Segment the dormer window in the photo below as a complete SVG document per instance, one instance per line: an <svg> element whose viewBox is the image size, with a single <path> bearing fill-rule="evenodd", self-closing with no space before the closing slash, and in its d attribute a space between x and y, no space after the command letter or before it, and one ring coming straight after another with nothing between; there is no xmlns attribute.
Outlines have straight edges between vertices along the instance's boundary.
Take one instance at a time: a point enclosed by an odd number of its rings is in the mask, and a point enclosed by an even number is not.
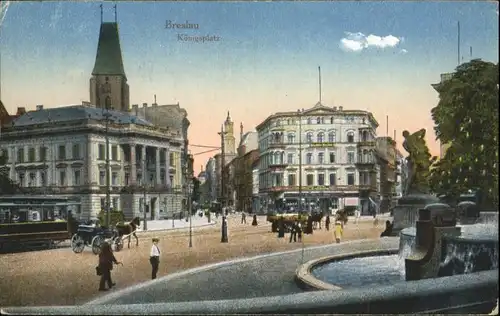
<svg viewBox="0 0 500 316"><path fill-rule="evenodd" d="M319 117L317 117L316 122L317 120L317 124L321 124L321 118Z"/></svg>

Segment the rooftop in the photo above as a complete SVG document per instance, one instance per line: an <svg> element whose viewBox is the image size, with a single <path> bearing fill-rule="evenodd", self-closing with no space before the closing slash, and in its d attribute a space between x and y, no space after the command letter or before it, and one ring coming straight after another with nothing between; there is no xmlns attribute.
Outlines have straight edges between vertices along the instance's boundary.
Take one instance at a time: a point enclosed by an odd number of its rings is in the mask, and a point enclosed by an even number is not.
<svg viewBox="0 0 500 316"><path fill-rule="evenodd" d="M79 105L68 106L31 111L17 118L12 122L13 126L27 126L55 122L59 122L90 119L93 120L105 120L106 118L105 114L107 111L103 109ZM145 120L125 112L109 110L110 117L109 118L110 122L117 124L134 124L146 126L153 126L153 124Z"/></svg>
<svg viewBox="0 0 500 316"><path fill-rule="evenodd" d="M103 22L101 25L96 57L95 64L91 75L120 75L126 77L124 69L121 51L118 28L118 24L114 22Z"/></svg>

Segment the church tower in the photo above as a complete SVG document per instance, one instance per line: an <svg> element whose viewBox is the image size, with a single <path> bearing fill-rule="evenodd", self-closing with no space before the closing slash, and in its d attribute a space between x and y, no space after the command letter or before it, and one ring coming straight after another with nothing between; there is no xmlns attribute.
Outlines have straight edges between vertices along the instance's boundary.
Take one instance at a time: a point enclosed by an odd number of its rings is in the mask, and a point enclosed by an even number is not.
<svg viewBox="0 0 500 316"><path fill-rule="evenodd" d="M90 81L90 103L99 108L107 108L122 111L129 111L129 90L123 64L118 28L118 24L116 20L116 6L115 9L115 22L103 22L102 17L102 4L101 7L101 24L95 63Z"/></svg>
<svg viewBox="0 0 500 316"><path fill-rule="evenodd" d="M235 144L234 129L234 122L232 122L229 111L228 110L226 121L225 119L224 126L225 135L224 139L225 145L225 150L226 154L235 154L236 152Z"/></svg>

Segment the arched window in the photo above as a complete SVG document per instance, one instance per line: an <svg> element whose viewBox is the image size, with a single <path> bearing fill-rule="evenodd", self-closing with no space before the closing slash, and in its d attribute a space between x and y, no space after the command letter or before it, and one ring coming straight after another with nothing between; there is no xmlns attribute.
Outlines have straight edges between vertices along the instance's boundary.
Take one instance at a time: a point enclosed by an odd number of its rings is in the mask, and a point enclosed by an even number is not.
<svg viewBox="0 0 500 316"><path fill-rule="evenodd" d="M354 143L354 132L351 131L347 133L347 142L350 143Z"/></svg>
<svg viewBox="0 0 500 316"><path fill-rule="evenodd" d="M355 153L354 149L348 148L347 151L347 163L350 164L354 164L355 162Z"/></svg>
<svg viewBox="0 0 500 316"><path fill-rule="evenodd" d="M307 153L306 156L306 164L312 164L312 153Z"/></svg>
<svg viewBox="0 0 500 316"><path fill-rule="evenodd" d="M313 136L312 132L308 132L306 135L306 139L307 143L312 143L313 141Z"/></svg>
<svg viewBox="0 0 500 316"><path fill-rule="evenodd" d="M369 154L368 150L364 149L366 150L363 150L363 162L366 163L370 163Z"/></svg>
<svg viewBox="0 0 500 316"><path fill-rule="evenodd" d="M332 143L336 142L336 135L335 131L330 131L328 135L328 142Z"/></svg>
<svg viewBox="0 0 500 316"><path fill-rule="evenodd" d="M111 100L110 96L106 96L105 101L105 108L107 109L111 109Z"/></svg>
<svg viewBox="0 0 500 316"><path fill-rule="evenodd" d="M316 120L317 124L321 124L321 118L319 117L318 116Z"/></svg>
<svg viewBox="0 0 500 316"><path fill-rule="evenodd" d="M334 124L334 117L330 117L330 124Z"/></svg>
<svg viewBox="0 0 500 316"><path fill-rule="evenodd" d="M289 144L291 144L295 143L295 135L291 133L287 135L287 139Z"/></svg>
<svg viewBox="0 0 500 316"><path fill-rule="evenodd" d="M362 134L362 141L363 141L365 142L369 140L369 135L367 131L363 131Z"/></svg>
<svg viewBox="0 0 500 316"><path fill-rule="evenodd" d="M274 155L274 164L279 164L281 163L280 159L281 161L281 156L280 152L275 152Z"/></svg>
<svg viewBox="0 0 500 316"><path fill-rule="evenodd" d="M324 134L325 133L322 132L318 133L317 138L317 142L320 143L324 142Z"/></svg>

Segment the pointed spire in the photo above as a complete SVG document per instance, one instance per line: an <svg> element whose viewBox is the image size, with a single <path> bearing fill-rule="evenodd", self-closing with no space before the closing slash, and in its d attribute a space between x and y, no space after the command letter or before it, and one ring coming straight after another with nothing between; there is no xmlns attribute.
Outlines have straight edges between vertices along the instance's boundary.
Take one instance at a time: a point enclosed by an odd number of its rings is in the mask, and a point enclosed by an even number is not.
<svg viewBox="0 0 500 316"><path fill-rule="evenodd" d="M102 22L100 32L94 68L93 67L92 75L119 75L126 78L124 69L117 22Z"/></svg>
<svg viewBox="0 0 500 316"><path fill-rule="evenodd" d="M227 115L226 122L231 122L230 112L228 110Z"/></svg>

